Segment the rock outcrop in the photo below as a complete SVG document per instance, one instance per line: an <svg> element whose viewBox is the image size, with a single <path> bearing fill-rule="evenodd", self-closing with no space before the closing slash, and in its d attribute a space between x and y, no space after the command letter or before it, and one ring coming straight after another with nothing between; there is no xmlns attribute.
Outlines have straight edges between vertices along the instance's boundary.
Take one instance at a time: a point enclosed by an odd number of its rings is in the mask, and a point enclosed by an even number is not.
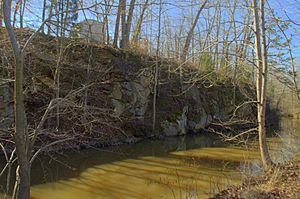
<svg viewBox="0 0 300 199"><path fill-rule="evenodd" d="M219 81L216 73L209 73L199 70L193 66L186 65L182 78L178 73L178 63L163 59L159 59L159 78L157 90L156 117L156 129L152 131L154 63L157 61L152 57L138 54L130 51L116 49L107 46L89 45L85 42L75 41L66 39L64 53L60 63L59 92L59 98L67 98L66 103L62 103L58 109L51 111L43 127L45 132L37 145L45 145L60 139L68 137L79 137L78 142L86 144L120 142L127 139L157 136L173 136L184 135L191 131L197 133L206 128L213 120L226 120L233 112L235 105L232 101L233 86L230 78ZM28 51L25 61L25 103L29 129L35 129L49 103L57 94L55 71L59 54L57 50L57 42L56 38L38 34ZM1 84L0 101L0 128L6 129L13 126L13 100L11 84ZM12 50L3 46L9 43L3 31L0 37L4 41L0 45L0 56L4 58L0 60L0 74L2 78L13 79L13 72L1 74L2 67L8 65L12 68L13 64ZM236 87L236 105L245 100L245 96ZM30 35L23 32L18 37L29 37ZM245 84L248 90L252 91L251 85ZM250 91L246 97L255 96ZM198 81L199 77L209 79ZM27 38L23 38L19 41L25 42ZM57 121L59 116L59 126Z"/></svg>
<svg viewBox="0 0 300 199"><path fill-rule="evenodd" d="M139 79L131 81L119 82L115 82L112 89L111 96L112 103L114 108L114 113L112 114L116 117L120 117L123 113L127 111L131 113L133 117L135 117L141 120L143 120L148 107L149 102L150 98L150 91L151 93L150 87L151 83L149 77L143 76L142 75Z"/></svg>

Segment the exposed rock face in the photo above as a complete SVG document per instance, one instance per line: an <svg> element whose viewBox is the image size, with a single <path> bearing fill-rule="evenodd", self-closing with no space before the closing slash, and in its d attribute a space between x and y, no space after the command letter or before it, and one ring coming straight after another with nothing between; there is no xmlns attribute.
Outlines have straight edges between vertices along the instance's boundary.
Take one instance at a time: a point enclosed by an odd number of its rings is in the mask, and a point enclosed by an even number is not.
<svg viewBox="0 0 300 199"><path fill-rule="evenodd" d="M65 136L75 137L80 134L81 141L71 141L71 145L82 145L114 143L124 140L164 135L169 136L183 135L190 131L198 132L209 125L213 119L225 120L232 112L232 82L228 79L218 79L218 74L207 73L187 64L181 77L178 73L178 63L165 59L159 59L159 77L156 107L156 129L152 132L152 111L154 68L156 58L127 50L118 49L97 44L105 41L105 30L101 29L102 24L95 22L96 29L92 20L82 24L83 31L76 36L92 40L101 39L90 43L66 39L66 45L63 58L60 65L59 92L61 98L67 97L69 103L62 105L59 109L60 120L59 125L59 131L57 131L56 110L51 111L44 126L45 132L55 132L55 137L50 133L41 134L41 139L37 143L37 147L49 144ZM34 129L41 118L47 106L56 94L55 72L52 67L57 65L58 54L57 49L57 38L39 33L29 49L25 61L25 74L24 83L25 103L29 129ZM0 128L12 127L14 119L13 114L13 88L12 84L7 87L2 83L3 79L13 79L13 58L4 29L0 30L0 39L4 41L0 43L0 89ZM245 95L237 89L236 104L245 101ZM31 34L22 32L19 36L22 46ZM252 87L245 83L245 87L249 88L248 96L255 96L255 92L251 95ZM183 143L179 148L185 148ZM92 50L86 49L90 46ZM210 85L212 79L214 84ZM204 80L200 79L203 75ZM181 78L184 80L182 85Z"/></svg>
<svg viewBox="0 0 300 199"><path fill-rule="evenodd" d="M141 76L138 80L134 81L127 81L119 83L119 82L114 83L112 90L111 97L112 103L114 107L114 116L119 117L125 112L128 111L132 115L137 118L143 120L148 106L150 91L151 93L150 86L151 83L149 78L145 76Z"/></svg>
<svg viewBox="0 0 300 199"><path fill-rule="evenodd" d="M189 119L188 126L189 130L196 132L197 132L202 129L203 129L210 124L213 118L212 117L211 113L208 112L215 108L216 107L209 107L206 97L201 95L201 91L195 85L191 86L188 85L186 94L186 98L191 99L190 108L192 111L191 115L192 115ZM210 99L208 100L212 100L214 99Z"/></svg>
<svg viewBox="0 0 300 199"><path fill-rule="evenodd" d="M116 117L120 117L122 113L123 113L125 109L125 105L122 102L122 88L120 83L119 82L115 82L117 83L114 83L111 95L112 99L112 103L114 107L114 116Z"/></svg>
<svg viewBox="0 0 300 199"><path fill-rule="evenodd" d="M184 135L186 134L187 126L187 121L188 123L187 117L186 115L188 110L188 106L185 106L183 109L182 113L181 115L177 117L176 122L170 122L166 120L161 123L161 127L163 128L163 131L166 136L173 136Z"/></svg>
<svg viewBox="0 0 300 199"><path fill-rule="evenodd" d="M193 121L193 119L189 120L188 125L188 127L191 131L196 132L200 131L200 130L205 128L206 127L212 122L213 118L209 115L204 114L200 120L198 121Z"/></svg>
<svg viewBox="0 0 300 199"><path fill-rule="evenodd" d="M181 115L177 116L176 117L175 121L170 120L166 120L161 123L162 130L166 136L173 136L182 135L186 134L186 131L199 132L207 127L214 119L219 120L225 120L229 118L228 114L229 115L232 111L232 105L229 103L224 104L223 102L218 102L218 96L216 91L207 94L203 87L202 90L195 85L186 85L182 88L185 92L184 100L185 98L185 105ZM174 114L177 112L174 110Z"/></svg>
<svg viewBox="0 0 300 199"><path fill-rule="evenodd" d="M171 122L170 122L166 120L167 121L163 121L161 124L161 127L162 125L164 135L169 136L177 136L179 132L179 129L178 124Z"/></svg>

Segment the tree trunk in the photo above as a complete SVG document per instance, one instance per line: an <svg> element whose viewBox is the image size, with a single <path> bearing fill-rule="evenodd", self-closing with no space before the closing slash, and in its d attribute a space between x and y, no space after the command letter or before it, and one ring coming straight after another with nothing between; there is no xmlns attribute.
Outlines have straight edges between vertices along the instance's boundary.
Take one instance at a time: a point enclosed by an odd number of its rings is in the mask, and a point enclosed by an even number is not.
<svg viewBox="0 0 300 199"><path fill-rule="evenodd" d="M234 0L233 5L233 10L230 9L231 15L231 23L233 24L234 42L235 50L235 54L234 69L232 82L233 86L233 94L232 105L235 106L236 104L236 84L237 84L236 80L237 72L239 57L239 52L238 39L237 28L236 23L235 16L237 5L237 0ZM230 0L227 6L232 7L230 4Z"/></svg>
<svg viewBox="0 0 300 199"><path fill-rule="evenodd" d="M200 15L205 6L208 1L209 0L205 0L203 4L201 6L197 13L192 25L188 33L185 43L181 57L181 61L184 62L186 59L186 55L187 57L189 47L191 42L194 31L195 28L198 21L200 17Z"/></svg>
<svg viewBox="0 0 300 199"><path fill-rule="evenodd" d="M17 195L19 199L29 199L30 195L30 166L27 148L28 150L29 139L27 129L27 125L24 105L23 84L23 77L24 57L23 52L20 48L17 41L15 34L11 25L10 13L11 9L10 5L8 0L4 0L3 5L3 11L5 26L9 36L13 50L15 59L15 67L14 74L15 72L14 91L14 98L15 120L15 132L14 137L16 149L16 153L18 158L19 172L20 179L18 191L18 195Z"/></svg>
<svg viewBox="0 0 300 199"><path fill-rule="evenodd" d="M107 46L108 45L110 44L109 29L109 20L108 16L110 12L111 6L109 5L109 1L105 0L104 3L105 1L105 9L104 24L103 34L105 38L103 38L103 41L106 41Z"/></svg>
<svg viewBox="0 0 300 199"><path fill-rule="evenodd" d="M162 7L162 0L160 0L159 8L158 25L157 41L156 52L156 61L155 68L154 81L153 98L153 107L152 128L153 132L155 131L156 123L156 109L157 93L158 79L159 61L160 46L161 32L161 25Z"/></svg>
<svg viewBox="0 0 300 199"><path fill-rule="evenodd" d="M132 39L133 43L137 43L138 42L141 30L142 22L143 22L144 14L148 6L148 4L149 0L146 0L145 5L144 3L143 8L138 20L136 24L135 28L133 32Z"/></svg>
<svg viewBox="0 0 300 199"><path fill-rule="evenodd" d="M22 2L22 0L18 0L16 3L13 15L13 20L12 25L15 29L16 25L16 19L17 15L20 5Z"/></svg>
<svg viewBox="0 0 300 199"><path fill-rule="evenodd" d="M264 0L260 0L260 10L261 26L262 46L262 63L263 67L262 72L262 92L261 97L262 97L261 101L262 105L262 130L260 142L261 142L262 156L265 160L265 164L269 166L273 163L272 162L269 153L266 140L266 125L265 127L266 121L266 104L267 98L266 93L267 89L268 71L268 56L266 44L265 26L264 7Z"/></svg>
<svg viewBox="0 0 300 199"><path fill-rule="evenodd" d="M216 10L217 14L216 19L217 20L216 23L216 37L214 57L214 61L215 69L218 70L219 68L219 39L221 24L221 8L220 3L219 1L217 6L218 6Z"/></svg>
<svg viewBox="0 0 300 199"><path fill-rule="evenodd" d="M121 0L121 31L122 29L121 33L121 37L120 48L124 48L125 47L126 37L126 0Z"/></svg>
<svg viewBox="0 0 300 199"><path fill-rule="evenodd" d="M53 15L54 2L51 0L50 3L49 12L49 16L52 16ZM48 31L47 29L47 35L50 36L51 30L51 19L52 17L50 19L46 24L47 24L47 27Z"/></svg>
<svg viewBox="0 0 300 199"><path fill-rule="evenodd" d="M243 41L241 44L241 49L240 51L241 55L241 59L246 60L248 45L250 44L251 38L251 29L252 29L250 25L251 15L251 8L249 8L245 21L246 26L245 26L244 30L244 34Z"/></svg>
<svg viewBox="0 0 300 199"><path fill-rule="evenodd" d="M46 0L43 0L43 6L42 17L42 21L45 21L46 11L46 5L47 7L46 2ZM45 26L43 23L42 28L42 32L45 33Z"/></svg>
<svg viewBox="0 0 300 199"><path fill-rule="evenodd" d="M122 0L119 0L118 11L117 10L116 22L114 36L113 46L116 48L118 47L118 40L119 34L120 20L121 10L122 4Z"/></svg>
<svg viewBox="0 0 300 199"><path fill-rule="evenodd" d="M63 15L63 19L65 19L61 22L64 23L60 26L62 26L62 34L61 32L62 39L64 39L63 37L65 37L65 35L67 28L68 24L69 10L70 3L69 0L65 0L66 5L64 6L66 6L65 9L65 14ZM64 4L63 2L62 5Z"/></svg>
<svg viewBox="0 0 300 199"><path fill-rule="evenodd" d="M27 151L28 143L28 139L26 123L25 110L24 106L23 83L23 72L24 58L21 52L15 56L16 63L15 70L14 98L15 100L15 142L17 155L18 159L20 180L18 192L18 199L24 199L29 198L30 194L30 168L28 156Z"/></svg>
<svg viewBox="0 0 300 199"><path fill-rule="evenodd" d="M252 0L252 4L254 19L255 46L256 51L257 67L257 96L258 122L259 144L261 157L264 168L268 168L272 163L268 150L266 139L265 114L266 116L266 94L267 72L268 68L267 67L267 55L265 35L264 16L264 4L263 0L260 1L261 11L260 16L260 20L261 28L259 25L259 20L257 4L257 0ZM261 40L262 37L262 42Z"/></svg>
<svg viewBox="0 0 300 199"><path fill-rule="evenodd" d="M2 6L3 2L4 1L0 0L0 27L2 27L3 19L3 4Z"/></svg>
<svg viewBox="0 0 300 199"><path fill-rule="evenodd" d="M124 48L128 48L129 47L129 43L131 28L132 21L134 8L135 6L135 0L131 0L128 14L126 25L126 34L125 32L126 36L125 34L126 38L124 44Z"/></svg>
<svg viewBox="0 0 300 199"><path fill-rule="evenodd" d="M20 15L19 13L20 17L20 28L23 28L24 20L24 16L26 4L26 0L22 0L24 1L21 1L20 8Z"/></svg>

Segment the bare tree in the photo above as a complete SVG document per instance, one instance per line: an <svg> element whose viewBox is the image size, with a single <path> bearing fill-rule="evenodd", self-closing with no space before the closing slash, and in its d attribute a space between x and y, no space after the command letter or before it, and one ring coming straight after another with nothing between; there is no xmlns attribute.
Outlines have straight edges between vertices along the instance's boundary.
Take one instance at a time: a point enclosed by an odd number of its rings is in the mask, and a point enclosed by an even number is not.
<svg viewBox="0 0 300 199"><path fill-rule="evenodd" d="M289 54L291 67L292 71L291 70L292 74L293 84L296 96L297 96L298 101L300 101L300 94L297 81L297 73L295 65L295 59L293 53L291 42L287 35L285 30L282 27L279 21L276 17L273 8L272 10L270 6L268 1L268 7L270 8L272 16L275 21L276 25L281 33L282 33L285 39L286 45L287 45ZM289 17L288 17L291 22L293 23Z"/></svg>
<svg viewBox="0 0 300 199"><path fill-rule="evenodd" d="M52 16L53 14L53 9L55 8L55 4L53 0L50 1L49 12L49 16ZM51 24L49 20L46 24L47 24L47 30L48 28L47 32L47 35L50 35L51 31Z"/></svg>
<svg viewBox="0 0 300 199"><path fill-rule="evenodd" d="M272 163L268 150L266 139L266 128L265 124L266 116L266 99L267 77L268 67L267 52L266 45L265 30L264 7L264 0L260 0L260 19L259 17L257 4L257 0L252 0L252 5L254 20L255 47L256 51L257 69L257 106L258 114L257 116L258 122L259 144L261 157L263 165L266 168L273 164Z"/></svg>
<svg viewBox="0 0 300 199"><path fill-rule="evenodd" d="M145 12L148 6L148 4L149 0L146 0L146 1L143 6L141 13L136 24L135 28L133 32L132 39L133 43L137 43L138 40L140 36L142 24Z"/></svg>
<svg viewBox="0 0 300 199"><path fill-rule="evenodd" d="M2 27L3 19L3 8L2 10L3 6L2 3L3 5L3 1L1 0L0 3L0 27Z"/></svg>
<svg viewBox="0 0 300 199"><path fill-rule="evenodd" d="M29 143L29 138L27 128L27 123L25 113L24 103L23 84L24 55L24 51L19 45L11 24L10 14L11 8L9 4L9 0L3 0L3 12L6 29L8 33L13 50L14 55L15 59L15 69L14 73L15 75L14 88L15 124L15 136L14 136L16 148L16 152L18 159L19 171L16 175L19 176L18 198L23 199L29 199L30 195L30 168Z"/></svg>
<svg viewBox="0 0 300 199"><path fill-rule="evenodd" d="M121 0L120 4L121 8L121 35L120 48L124 48L126 44L125 45L126 39L126 31L127 27L126 22L127 24L126 19L126 0Z"/></svg>
<svg viewBox="0 0 300 199"><path fill-rule="evenodd" d="M216 34L215 47L214 58L215 68L218 69L219 67L219 39L221 24L221 12L222 12L219 0L217 3L216 13L217 11L216 21L217 19L216 24Z"/></svg>
<svg viewBox="0 0 300 199"><path fill-rule="evenodd" d="M45 21L46 14L47 0L43 0L43 4L42 17L42 21ZM42 32L45 33L45 25L42 25Z"/></svg>
<svg viewBox="0 0 300 199"><path fill-rule="evenodd" d="M133 13L135 5L135 0L131 0L128 14L127 18L126 27L126 33L125 31L126 38L124 42L124 47L127 48L129 47L129 43L131 28L133 16Z"/></svg>
<svg viewBox="0 0 300 199"><path fill-rule="evenodd" d="M185 62L184 61L186 60L186 55L187 57L189 47L191 42L194 31L195 28L200 17L200 15L205 6L208 1L209 0L205 0L198 11L194 20L190 28L187 36L186 39L183 49L183 51L181 57L181 61Z"/></svg>
<svg viewBox="0 0 300 199"><path fill-rule="evenodd" d="M109 14L111 10L112 6L111 4L110 6L110 0L104 0L105 4L104 23L105 21L104 26L104 30L106 30L106 44L108 45L110 44L110 40L109 31L110 31L109 26Z"/></svg>
<svg viewBox="0 0 300 199"><path fill-rule="evenodd" d="M22 2L22 0L18 0L15 5L14 9L13 16L12 26L15 27L16 27L17 14L19 10L20 6L20 5Z"/></svg>
<svg viewBox="0 0 300 199"><path fill-rule="evenodd" d="M23 28L24 24L24 16L26 4L27 1L25 0L20 0L20 5L19 18L20 28Z"/></svg>
<svg viewBox="0 0 300 199"><path fill-rule="evenodd" d="M156 56L156 61L154 75L154 80L153 97L153 107L152 128L153 132L155 130L156 122L156 110L157 92L158 81L159 65L159 59L160 47L161 31L161 27L162 9L162 0L160 0L159 5L158 25L157 41Z"/></svg>
<svg viewBox="0 0 300 199"><path fill-rule="evenodd" d="M120 19L122 8L122 1L124 0L119 0L118 10L117 13L115 27L114 38L113 45L116 49L118 46L118 42L120 23Z"/></svg>

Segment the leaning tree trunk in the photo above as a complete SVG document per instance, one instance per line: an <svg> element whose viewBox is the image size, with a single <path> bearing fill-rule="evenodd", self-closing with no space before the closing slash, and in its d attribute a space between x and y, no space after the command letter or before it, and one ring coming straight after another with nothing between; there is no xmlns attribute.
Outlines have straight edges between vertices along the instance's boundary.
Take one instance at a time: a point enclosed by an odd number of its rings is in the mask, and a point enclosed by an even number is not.
<svg viewBox="0 0 300 199"><path fill-rule="evenodd" d="M198 12L197 13L192 25L188 33L184 46L183 51L181 56L181 60L183 63L186 59L186 55L187 57L189 47L191 42L194 31L194 30L199 19L201 13L205 6L208 1L209 0L205 0L203 4L201 6Z"/></svg>
<svg viewBox="0 0 300 199"><path fill-rule="evenodd" d="M266 128L265 124L266 116L266 95L267 73L268 68L267 65L267 54L266 45L264 19L264 1L262 0L260 2L260 7L261 5L260 12L260 22L261 28L259 25L259 20L257 4L257 0L252 0L252 4L254 19L254 23L255 45L256 50L257 68L257 107L258 111L257 116L258 122L259 142L260 152L263 165L267 169L272 163L269 153L266 140Z"/></svg>
<svg viewBox="0 0 300 199"><path fill-rule="evenodd" d="M140 31L141 33L141 28L144 16L144 14L148 6L148 1L150 0L146 0L145 4L144 4L140 15L136 24L134 31L133 30L132 41L133 43L137 43L139 39Z"/></svg>

